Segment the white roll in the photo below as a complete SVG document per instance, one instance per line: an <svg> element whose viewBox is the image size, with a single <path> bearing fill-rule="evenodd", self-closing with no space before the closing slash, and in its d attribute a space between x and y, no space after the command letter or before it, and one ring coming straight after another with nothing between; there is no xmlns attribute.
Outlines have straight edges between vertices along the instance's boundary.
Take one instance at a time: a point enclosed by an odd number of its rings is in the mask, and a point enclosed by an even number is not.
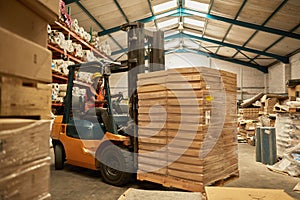
<svg viewBox="0 0 300 200"><path fill-rule="evenodd" d="M72 25L77 26L78 26L78 20L77 19L73 19L72 24Z"/></svg>
<svg viewBox="0 0 300 200"><path fill-rule="evenodd" d="M59 91L66 91L67 89L67 84L59 84Z"/></svg>
<svg viewBox="0 0 300 200"><path fill-rule="evenodd" d="M54 39L54 43L60 45L61 41L61 39L60 38L55 36L53 39Z"/></svg>
<svg viewBox="0 0 300 200"><path fill-rule="evenodd" d="M51 32L51 27L48 23L47 27L47 31L49 35Z"/></svg>

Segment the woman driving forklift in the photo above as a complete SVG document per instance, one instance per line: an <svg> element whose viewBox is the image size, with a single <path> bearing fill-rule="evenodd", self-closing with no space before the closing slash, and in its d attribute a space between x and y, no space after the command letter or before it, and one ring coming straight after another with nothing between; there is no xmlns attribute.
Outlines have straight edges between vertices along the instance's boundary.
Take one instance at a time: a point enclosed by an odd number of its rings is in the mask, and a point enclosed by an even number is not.
<svg viewBox="0 0 300 200"><path fill-rule="evenodd" d="M89 88L87 88L86 93L86 98L87 96L86 102L86 106L85 111L86 109L86 115L92 116L96 115L99 123L103 122L105 126L107 131L112 132L113 130L110 123L109 117L106 106L107 101L105 99L105 91L102 85L103 83L103 77L101 73L97 72L92 75L91 80L92 82Z"/></svg>

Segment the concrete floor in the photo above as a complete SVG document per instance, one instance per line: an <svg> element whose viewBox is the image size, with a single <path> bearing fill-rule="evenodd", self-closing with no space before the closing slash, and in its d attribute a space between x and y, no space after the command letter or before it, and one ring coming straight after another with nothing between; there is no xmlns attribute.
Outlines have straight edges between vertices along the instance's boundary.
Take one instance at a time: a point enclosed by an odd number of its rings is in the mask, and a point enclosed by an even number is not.
<svg viewBox="0 0 300 200"><path fill-rule="evenodd" d="M115 187L102 182L101 176L99 172L73 166L66 164L64 170L58 171L54 170L53 160L52 158L50 185L50 191L53 200L72 200L76 199L85 200L115 200L130 187L141 189L154 190L171 190L171 189L162 187L159 185L147 182L140 182L138 181L125 187ZM226 184L225 186L232 187L264 188L275 189L283 189L290 195L296 199L300 199L300 194L293 192L294 187L300 180L300 178L296 178L281 174L276 173L268 170L265 165L255 162L255 147L245 144L239 144L239 163L240 177ZM53 151L51 151L52 157L53 159Z"/></svg>

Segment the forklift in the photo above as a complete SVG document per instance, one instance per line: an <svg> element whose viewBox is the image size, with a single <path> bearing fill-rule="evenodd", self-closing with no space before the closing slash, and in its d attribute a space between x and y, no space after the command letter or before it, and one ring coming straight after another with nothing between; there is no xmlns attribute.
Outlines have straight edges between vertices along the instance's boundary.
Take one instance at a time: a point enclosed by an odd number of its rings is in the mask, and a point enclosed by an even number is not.
<svg viewBox="0 0 300 200"><path fill-rule="evenodd" d="M110 92L109 79L110 73L109 68L100 62L89 62L87 63L71 65L68 67L69 71L67 89L64 104L64 112L62 116L57 116L54 121L51 136L54 150L55 162L55 169L62 169L66 160L69 164L100 171L104 181L114 185L124 185L129 181L133 172L133 153L129 135L122 130L117 130L118 126L116 124L117 118L112 116L112 105ZM84 112L84 105L85 103L84 96L76 96L72 94L73 87L77 85L84 87L88 87L75 79L75 71L94 73L98 72L103 75L104 81L105 100L107 101L107 110L112 130L107 131L103 121L99 121L96 115L86 115ZM121 118L124 122L124 117Z"/></svg>
<svg viewBox="0 0 300 200"><path fill-rule="evenodd" d="M64 115L56 116L52 128L51 137L54 150L55 164L55 169L59 170L63 169L65 160L69 164L95 170L99 170L105 182L113 185L120 186L128 184L132 179L133 175L137 172L138 154L138 98L136 89L137 87L137 74L141 73L145 73L145 52L146 52L150 63L148 71L153 71L164 70L163 31L158 31L152 32L144 30L143 23L139 22L132 22L121 26L121 30L128 32L128 60L124 66L117 66L107 65L102 62L90 62L68 66L69 71L66 95L64 101ZM76 71L93 73L98 72L103 75L104 81L105 99L107 103L107 109L109 120L112 130L107 130L103 122L98 120L97 116L89 116L84 113L84 108L85 100L84 96L77 96L73 95L73 87L80 84L82 88L88 86L79 82L76 78L75 73ZM128 117L114 115L113 112L109 80L109 76L113 73L123 72L128 70L128 83L129 111ZM148 45L148 51L145 50L145 40Z"/></svg>

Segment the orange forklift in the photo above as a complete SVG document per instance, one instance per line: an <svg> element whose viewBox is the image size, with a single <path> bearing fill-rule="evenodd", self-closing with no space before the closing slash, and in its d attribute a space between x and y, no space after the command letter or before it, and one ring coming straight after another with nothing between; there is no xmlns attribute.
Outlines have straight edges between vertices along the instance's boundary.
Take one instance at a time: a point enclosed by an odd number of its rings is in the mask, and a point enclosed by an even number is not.
<svg viewBox="0 0 300 200"><path fill-rule="evenodd" d="M145 72L145 53L146 51L149 62L148 72L155 71L164 70L164 52L163 48L164 38L162 30L152 32L144 30L144 25L140 22L133 22L122 25L120 30L127 31L128 40L128 60L120 66L118 65L105 65L101 62L92 62L72 65L68 67L69 71L68 78L67 90L64 102L64 110L63 115L56 117L53 124L51 135L55 157L55 170L63 169L65 161L73 165L100 171L104 181L110 184L120 186L128 183L137 170L138 154L138 98L136 89L137 87L137 74ZM107 103L107 109L112 129L113 130L107 131L104 123L98 120L97 116L87 116L84 112L85 97L81 96L72 95L73 87L81 84L75 78L75 71L94 73L98 72L103 75L104 81L105 99ZM109 82L110 73L124 72L128 72L128 82L129 112L128 118L123 115L113 115L112 103ZM149 48L145 51L145 45Z"/></svg>
<svg viewBox="0 0 300 200"><path fill-rule="evenodd" d="M95 170L100 170L104 181L114 185L124 185L131 179L131 175L134 171L133 164L133 149L130 140L130 136L122 130L117 130L122 124L117 116L113 116L112 111L112 104L110 92L109 80L110 72L109 68L100 62L88 62L88 63L72 65L68 67L69 71L67 89L64 104L64 114L55 118L51 134L55 158L55 170L63 169L65 160L70 164ZM75 71L94 73L98 72L103 75L104 81L105 99L107 103L107 110L109 118L109 122L113 126L112 131L108 132L103 122L98 119L96 115L88 115L84 112L85 96L72 95L74 86L89 87L75 79ZM122 117L123 125L130 119Z"/></svg>

